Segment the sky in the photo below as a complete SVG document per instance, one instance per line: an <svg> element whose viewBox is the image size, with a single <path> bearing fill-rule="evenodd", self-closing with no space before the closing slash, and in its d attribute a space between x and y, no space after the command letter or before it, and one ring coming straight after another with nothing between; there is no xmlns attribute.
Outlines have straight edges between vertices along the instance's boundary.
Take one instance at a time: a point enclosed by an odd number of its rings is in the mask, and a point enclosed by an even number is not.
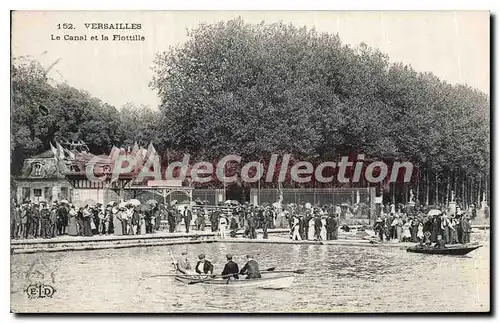
<svg viewBox="0 0 500 323"><path fill-rule="evenodd" d="M155 91L148 86L152 76L152 63L156 53L166 51L171 47L187 41L186 31L195 27L201 22L209 23L241 17L249 23L270 23L280 21L339 35L343 43L355 46L363 42L389 55L390 61L409 64L418 72L430 72L452 84L463 83L489 94L490 90L490 20L488 11L384 11L159 11L15 11L12 18L12 57L24 56L38 60L46 68L57 62L47 74L53 83L62 82L83 90L118 108L127 103L144 104L156 109L160 101ZM115 31L87 30L84 23L121 23L140 23L143 29L122 31L121 35L141 35L146 38L144 42L80 41L51 40L51 36L78 35L114 35ZM71 30L57 29L57 24L72 23L75 29Z"/></svg>

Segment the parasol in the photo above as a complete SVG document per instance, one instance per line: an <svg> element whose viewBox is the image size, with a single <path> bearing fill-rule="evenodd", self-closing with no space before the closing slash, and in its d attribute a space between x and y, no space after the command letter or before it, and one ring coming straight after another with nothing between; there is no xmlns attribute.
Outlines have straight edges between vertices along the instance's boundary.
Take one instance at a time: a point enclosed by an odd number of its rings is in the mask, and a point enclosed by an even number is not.
<svg viewBox="0 0 500 323"><path fill-rule="evenodd" d="M311 203L307 202L306 204L305 202L305 208L310 209L312 207Z"/></svg>
<svg viewBox="0 0 500 323"><path fill-rule="evenodd" d="M123 202L119 203L118 207L121 208L126 208L126 206L130 203L126 202Z"/></svg>
<svg viewBox="0 0 500 323"><path fill-rule="evenodd" d="M68 204L70 203L66 200L64 199L59 202L62 204Z"/></svg>
<svg viewBox="0 0 500 323"><path fill-rule="evenodd" d="M430 210L429 210L427 214L430 216L440 215L443 212L437 209L432 209Z"/></svg>
<svg viewBox="0 0 500 323"><path fill-rule="evenodd" d="M147 204L143 204L138 207L139 210L145 212L143 211L147 211L151 210L151 205Z"/></svg>
<svg viewBox="0 0 500 323"><path fill-rule="evenodd" d="M152 204L156 204L157 206L158 202L158 201L151 199L150 201L149 199L146 203L146 204L151 205Z"/></svg>
<svg viewBox="0 0 500 323"><path fill-rule="evenodd" d="M128 201L127 204L134 205L132 206L137 206L141 205L141 202L139 200L135 199L132 199Z"/></svg>

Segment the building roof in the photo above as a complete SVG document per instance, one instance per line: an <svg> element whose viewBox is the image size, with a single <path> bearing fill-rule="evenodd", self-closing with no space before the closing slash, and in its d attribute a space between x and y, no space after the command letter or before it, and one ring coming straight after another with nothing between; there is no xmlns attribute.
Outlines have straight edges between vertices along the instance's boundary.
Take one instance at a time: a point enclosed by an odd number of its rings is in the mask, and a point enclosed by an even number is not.
<svg viewBox="0 0 500 323"><path fill-rule="evenodd" d="M50 149L46 151L32 157L31 157L32 159L41 158L54 158L55 156L53 152Z"/></svg>

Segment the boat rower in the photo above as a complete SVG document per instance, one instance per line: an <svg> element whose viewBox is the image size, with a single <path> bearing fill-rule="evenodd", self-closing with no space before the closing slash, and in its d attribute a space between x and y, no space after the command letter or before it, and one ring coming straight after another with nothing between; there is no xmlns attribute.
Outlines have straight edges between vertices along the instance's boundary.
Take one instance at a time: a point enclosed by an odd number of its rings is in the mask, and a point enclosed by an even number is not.
<svg viewBox="0 0 500 323"><path fill-rule="evenodd" d="M239 269L237 264L232 260L233 258L232 254L227 254L226 257L228 262L226 264L221 274L223 279L231 279L229 278L239 279L238 272L239 274Z"/></svg>
<svg viewBox="0 0 500 323"><path fill-rule="evenodd" d="M261 276L258 263L254 260L252 255L247 255L247 262L243 268L241 269L240 274L242 274L247 275L245 279L250 279L261 278Z"/></svg>

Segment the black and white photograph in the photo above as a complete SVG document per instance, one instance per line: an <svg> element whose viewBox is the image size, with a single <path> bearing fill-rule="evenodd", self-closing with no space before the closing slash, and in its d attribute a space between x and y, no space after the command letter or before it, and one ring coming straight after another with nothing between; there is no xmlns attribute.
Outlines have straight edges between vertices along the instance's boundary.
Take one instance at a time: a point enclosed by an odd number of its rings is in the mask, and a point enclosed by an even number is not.
<svg viewBox="0 0 500 323"><path fill-rule="evenodd" d="M251 11L198 10L74 11L15 10L11 11L10 104L10 311L14 313L422 313L490 313L491 213L492 198L491 161L490 38L491 12L482 10L410 11L259 10Z"/></svg>

